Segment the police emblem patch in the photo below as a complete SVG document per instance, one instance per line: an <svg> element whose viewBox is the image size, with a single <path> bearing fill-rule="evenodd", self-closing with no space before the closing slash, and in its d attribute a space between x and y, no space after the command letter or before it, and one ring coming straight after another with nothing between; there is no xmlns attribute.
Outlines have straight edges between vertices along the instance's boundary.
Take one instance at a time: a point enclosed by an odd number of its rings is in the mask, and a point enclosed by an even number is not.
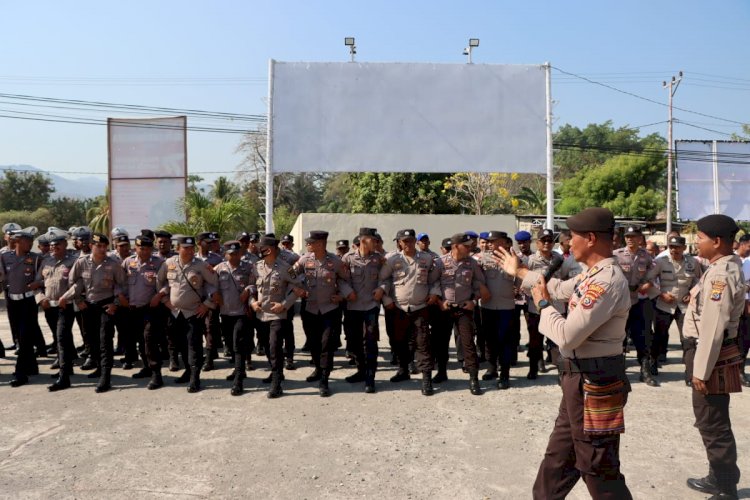
<svg viewBox="0 0 750 500"><path fill-rule="evenodd" d="M591 309L596 302L605 292L604 288L599 285L591 283L593 284L589 284L584 293L580 303L584 309Z"/></svg>
<svg viewBox="0 0 750 500"><path fill-rule="evenodd" d="M720 301L724 290L726 286L726 283L721 281L712 281L711 300L716 301Z"/></svg>

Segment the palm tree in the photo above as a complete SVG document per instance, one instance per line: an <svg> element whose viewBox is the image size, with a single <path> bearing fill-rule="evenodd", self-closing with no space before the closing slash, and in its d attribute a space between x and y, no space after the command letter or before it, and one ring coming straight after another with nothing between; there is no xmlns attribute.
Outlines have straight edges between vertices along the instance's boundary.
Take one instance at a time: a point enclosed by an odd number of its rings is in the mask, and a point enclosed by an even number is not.
<svg viewBox="0 0 750 500"><path fill-rule="evenodd" d="M104 234L109 234L110 226L110 214L109 191L107 190L106 194L97 198L94 205L86 211L86 217L89 222L88 224L92 231Z"/></svg>
<svg viewBox="0 0 750 500"><path fill-rule="evenodd" d="M217 231L224 240L232 237L241 230L252 229L257 225L257 212L253 209L237 194L230 196L226 199L218 198L212 199L196 190L190 190L183 199L178 200L178 209L185 217L185 222L177 221L169 221L161 227L173 234L195 235L204 231Z"/></svg>
<svg viewBox="0 0 750 500"><path fill-rule="evenodd" d="M541 214L546 213L546 192L539 190L534 190L527 186L523 186L514 197L515 199L519 201L521 205L521 209L525 212L533 214Z"/></svg>

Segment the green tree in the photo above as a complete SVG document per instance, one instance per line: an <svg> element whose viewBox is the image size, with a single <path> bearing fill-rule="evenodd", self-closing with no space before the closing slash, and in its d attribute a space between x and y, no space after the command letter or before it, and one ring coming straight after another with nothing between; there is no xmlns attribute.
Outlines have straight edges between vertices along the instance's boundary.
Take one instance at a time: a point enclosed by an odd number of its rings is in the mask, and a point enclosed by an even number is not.
<svg viewBox="0 0 750 500"><path fill-rule="evenodd" d="M736 141L750 141L750 124L743 124L741 127L741 133L733 133L731 136L731 140Z"/></svg>
<svg viewBox="0 0 750 500"><path fill-rule="evenodd" d="M356 213L416 213L420 214L443 213L457 213L457 209L448 203L448 198L444 192L444 185L449 175L445 174L411 173L359 173L352 175L350 193L352 205L352 211Z"/></svg>
<svg viewBox="0 0 750 500"><path fill-rule="evenodd" d="M94 232L98 232L104 234L109 234L110 228L110 212L109 193L96 198L90 208L87 210L86 217L88 221L88 225Z"/></svg>
<svg viewBox="0 0 750 500"><path fill-rule="evenodd" d="M222 240L233 239L240 230L252 229L257 226L258 214L244 200L241 196L236 195L227 199L213 199L196 190L189 190L185 197L178 201L179 210L185 217L185 222L177 221L169 221L160 227L174 234L194 235L204 231L217 231L221 236Z"/></svg>
<svg viewBox="0 0 750 500"><path fill-rule="evenodd" d="M0 210L4 211L13 210L18 210L33 211L48 204L51 196L55 190L51 179L47 175L40 172L34 172L7 170L0 182Z"/></svg>
<svg viewBox="0 0 750 500"><path fill-rule="evenodd" d="M274 209L273 217L274 225L274 232L278 239L285 234L289 234L294 225L298 216L298 214L293 213L287 206L282 206Z"/></svg>
<svg viewBox="0 0 750 500"><path fill-rule="evenodd" d="M215 180L210 192L211 197L216 200L226 200L237 196L241 193L239 187L224 176L220 176Z"/></svg>
<svg viewBox="0 0 750 500"><path fill-rule="evenodd" d="M13 210L0 212L0 220L6 222L14 222L18 224L23 228L31 226L37 227L39 234L45 233L48 227L56 225L55 218L49 209L44 206L33 211L21 210Z"/></svg>
<svg viewBox="0 0 750 500"><path fill-rule="evenodd" d="M88 209L95 204L95 199L84 199L72 198L66 197L57 198L50 201L48 208L53 216L55 226L66 229L72 226L80 226L86 224L89 220L86 215Z"/></svg>

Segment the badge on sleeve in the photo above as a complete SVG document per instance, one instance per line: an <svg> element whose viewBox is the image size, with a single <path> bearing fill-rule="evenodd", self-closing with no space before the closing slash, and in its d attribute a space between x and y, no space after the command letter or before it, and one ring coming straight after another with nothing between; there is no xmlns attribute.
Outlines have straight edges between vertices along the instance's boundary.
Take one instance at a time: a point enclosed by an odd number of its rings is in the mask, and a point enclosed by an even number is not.
<svg viewBox="0 0 750 500"><path fill-rule="evenodd" d="M290 278L294 279L298 276L297 275L295 268L292 266L291 265L288 269L288 273L290 277Z"/></svg>
<svg viewBox="0 0 750 500"><path fill-rule="evenodd" d="M591 309L599 298L603 295L605 291L604 288L599 285L593 283L589 284L586 290L580 303L584 309Z"/></svg>
<svg viewBox="0 0 750 500"><path fill-rule="evenodd" d="M711 300L716 301L720 301L725 287L726 287L726 283L722 281L712 281Z"/></svg>

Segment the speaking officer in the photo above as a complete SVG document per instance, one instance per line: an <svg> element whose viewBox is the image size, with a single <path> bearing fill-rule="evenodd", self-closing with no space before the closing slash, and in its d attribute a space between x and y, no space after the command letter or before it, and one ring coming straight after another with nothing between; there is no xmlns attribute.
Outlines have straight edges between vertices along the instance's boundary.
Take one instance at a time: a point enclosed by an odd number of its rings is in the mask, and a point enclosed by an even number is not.
<svg viewBox="0 0 750 500"><path fill-rule="evenodd" d="M473 395L482 395L478 379L479 362L474 337L475 324L473 314L475 306L474 300L480 297L485 300L490 300L490 294L486 287L484 274L479 264L471 256L473 242L469 233L458 233L451 237L452 251L440 258L440 281L442 300L442 323L436 345L436 357L438 364L438 372L433 382L441 382L447 379L447 368L449 344L454 325L458 327L459 337L463 350L465 366L470 376L470 390Z"/></svg>
<svg viewBox="0 0 750 500"><path fill-rule="evenodd" d="M119 261L114 257L107 255L109 240L104 234L94 233L91 238L92 244L92 253L77 259L72 267L68 278L69 288L59 301L59 307L65 307L69 301L75 301L82 312L86 331L90 334L91 358L98 359L96 370L87 376L91 378L100 377L96 389L96 393L107 392L111 387L111 373L114 355L113 339L114 335L114 315L118 306L127 307L129 302L126 297L127 285L124 272Z"/></svg>
<svg viewBox="0 0 750 500"><path fill-rule="evenodd" d="M696 244L699 257L707 259L709 264L699 282L690 292L690 301L686 314L683 332L689 344L685 354L687 370L692 378L693 391L692 400L696 426L701 435L709 463L709 475L700 479L688 479L687 483L690 488L709 494L716 498L736 499L740 471L737 466L737 450L729 415L730 392L741 392L740 369L742 358L737 342L738 324L744 307L746 290L741 269L742 265L740 258L732 253L733 238L739 229L733 218L715 213L696 221L698 230Z"/></svg>
<svg viewBox="0 0 750 500"><path fill-rule="evenodd" d="M620 472L619 451L620 433L624 432L623 411L629 389L622 346L630 303L628 281L612 256L613 212L603 208L589 208L569 218L567 222L572 233L571 251L578 262L586 265L588 269L579 279L563 281L552 279L547 284L540 274L520 268L518 260L503 249L497 253L507 273L523 279L522 289L532 288L532 297L541 313L539 329L557 344L560 350L560 382L563 394L558 416L533 488L533 497L540 499L565 498L579 478L583 479L592 498L628 499L632 497ZM551 299L568 300L569 312L566 319L550 305Z"/></svg>
<svg viewBox="0 0 750 500"><path fill-rule="evenodd" d="M48 326L54 334L57 347L59 370L58 379L47 388L52 392L70 387L70 377L73 372L73 362L75 351L72 329L74 318L73 304L68 304L64 307L60 307L59 300L69 288L69 275L76 258L73 254L67 252L67 240L65 234L52 234L48 236L50 243L50 253L45 257L37 274L37 281L43 283L43 287L36 289L36 302L42 306Z"/></svg>
<svg viewBox="0 0 750 500"><path fill-rule="evenodd" d="M178 383L184 383L189 381L188 392L193 393L200 391L200 373L203 361L203 336L206 326L205 318L208 312L215 307L216 301L220 300L217 288L217 277L208 263L195 255L195 238L191 236L184 236L178 239L179 248L178 254L166 260L159 269L157 277L158 294L159 300L168 295L167 307L171 310L171 326L178 343L178 348L186 365L186 371L174 381Z"/></svg>
<svg viewBox="0 0 750 500"><path fill-rule="evenodd" d="M240 395L244 392L243 383L245 376L245 359L248 357L252 331L251 324L253 319L249 313L248 306L249 298L255 287L256 275L254 266L246 261L242 261L241 244L237 240L225 242L225 261L217 265L214 269L217 275L219 289L221 293L220 309L221 325L224 337L230 340L234 362L234 370L226 379L234 382L230 392L234 396Z"/></svg>
<svg viewBox="0 0 750 500"><path fill-rule="evenodd" d="M702 272L700 264L690 255L683 255L686 247L685 238L678 236L671 236L668 241L669 252L665 255L655 259L653 268L649 271L647 278L651 280L658 278L659 286L652 289L648 295L656 298L655 304L654 337L649 354L650 358L649 362L652 373L657 371L658 357L662 352L666 352L670 326L674 318L680 335L680 341L684 346L683 329L684 318L690 299L690 291L699 281ZM686 373L686 385L692 384Z"/></svg>
<svg viewBox="0 0 750 500"><path fill-rule="evenodd" d="M346 319L346 329L351 338L349 343L353 352L357 367L357 373L348 377L346 381L352 383L365 381L365 393L375 393L375 376L377 365L379 331L378 326L380 305L380 301L375 299L375 294L379 287L379 274L384 259L380 254L373 251L376 229L364 227L359 230L359 246L355 251L349 253L342 258L350 273L350 282L354 292L354 299L347 302Z"/></svg>
<svg viewBox="0 0 750 500"><path fill-rule="evenodd" d="M161 297L157 295L157 275L165 259L153 254L153 240L147 236L141 235L135 238L136 254L128 257L124 260L122 266L127 276L129 305L127 317L131 345L126 346L126 352L138 352L143 362L143 368L131 377L136 378L152 377L147 387L151 390L157 389L163 385L161 371L162 361L160 347L163 339L164 325L164 317L160 310L161 304Z"/></svg>
<svg viewBox="0 0 750 500"><path fill-rule="evenodd" d="M262 382L272 384L266 397L276 398L282 395L281 382L283 378L283 347L284 323L288 321L286 311L294 305L298 296L303 295L303 277L297 274L294 267L279 258L279 240L265 235L259 242L261 260L255 264L256 282L255 280L257 296L250 296L250 306L255 311L257 320L256 325L259 335L269 339L268 355L271 366L271 375Z"/></svg>
<svg viewBox="0 0 750 500"><path fill-rule="evenodd" d="M320 396L325 397L330 395L328 379L333 367L333 357L337 345L335 337L336 323L341 321L339 303L345 300L353 300L355 295L349 283L349 273L340 258L326 250L328 231L311 231L305 240L308 252L302 256L295 265L295 271L300 274L304 273L307 289L305 294L306 304L303 314L310 328L310 335L308 341L315 368L314 372L305 379L309 382L319 381Z"/></svg>
<svg viewBox="0 0 750 500"><path fill-rule="evenodd" d="M492 252L502 247L510 253L513 243L505 232L492 230L486 233L486 249L475 257L483 271L485 276L486 285L490 293L490 300L480 300L482 323L486 340L487 358L490 365L486 373L482 376L482 380L490 380L498 378L498 360L500 367L498 388L504 390L509 388L509 374L512 351L515 347L512 343L510 337L510 327L515 308L514 277L507 274L492 256Z"/></svg>

